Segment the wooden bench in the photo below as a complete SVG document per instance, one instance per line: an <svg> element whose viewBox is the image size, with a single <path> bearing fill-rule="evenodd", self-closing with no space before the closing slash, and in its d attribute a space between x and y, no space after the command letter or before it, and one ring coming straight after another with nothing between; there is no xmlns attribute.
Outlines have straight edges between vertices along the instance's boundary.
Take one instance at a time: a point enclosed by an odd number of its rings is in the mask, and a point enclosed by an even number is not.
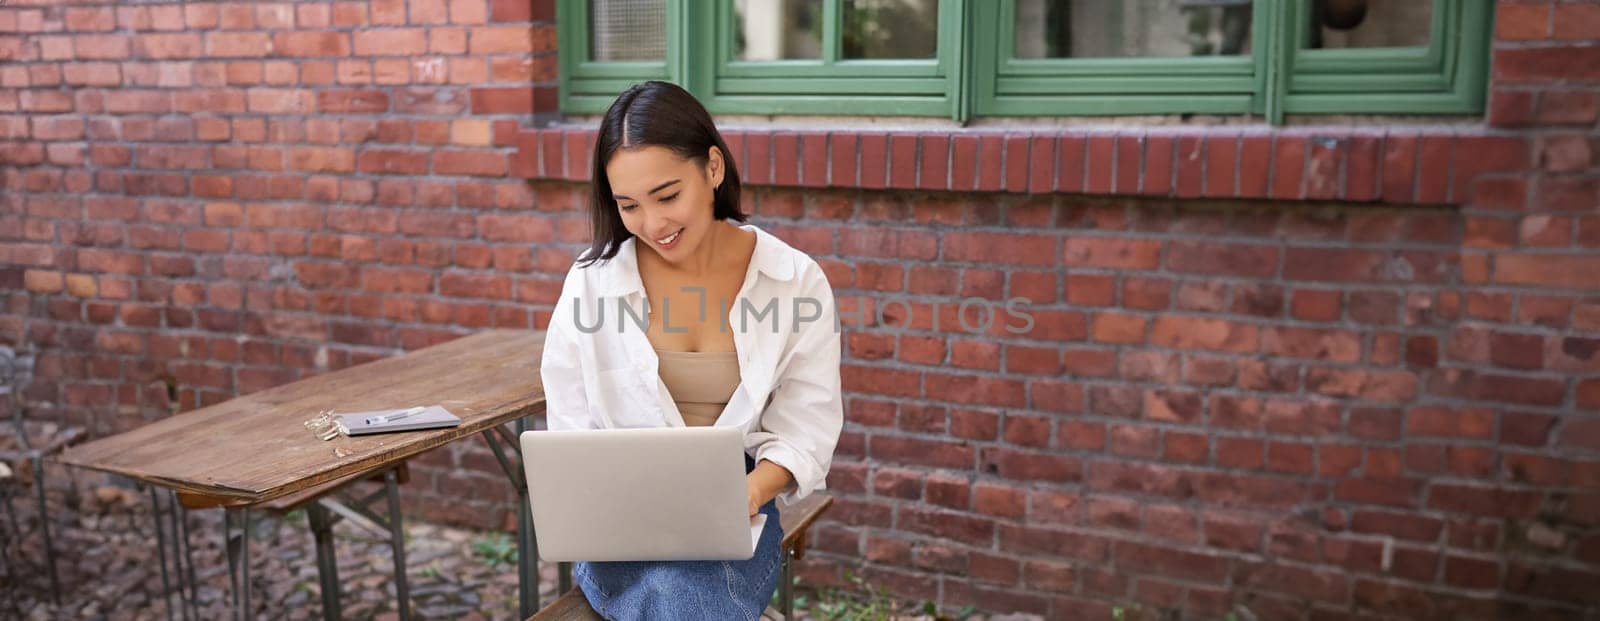
<svg viewBox="0 0 1600 621"><path fill-rule="evenodd" d="M780 519L784 532L782 547L784 553L779 588L781 611L769 607L763 615L764 619L785 620L792 617L793 593L792 561L803 558L807 543L808 528L834 503L832 497L822 491L811 494L796 504L780 509ZM558 597L556 601L540 610L526 621L604 621L593 609L577 586Z"/></svg>

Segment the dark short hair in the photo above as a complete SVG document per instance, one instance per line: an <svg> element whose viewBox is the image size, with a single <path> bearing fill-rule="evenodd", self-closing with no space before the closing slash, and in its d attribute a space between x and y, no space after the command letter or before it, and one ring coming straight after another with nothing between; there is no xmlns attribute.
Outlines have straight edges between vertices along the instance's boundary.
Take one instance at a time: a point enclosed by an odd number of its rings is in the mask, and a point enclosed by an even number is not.
<svg viewBox="0 0 1600 621"><path fill-rule="evenodd" d="M710 146L716 146L723 156L726 174L713 195L713 217L718 220L731 219L742 223L747 220L740 208L741 183L733 157L707 111L689 92L674 84L662 81L647 81L630 87L619 95L605 113L597 132L593 152L590 208L594 238L591 246L578 262L581 267L615 256L623 242L633 235L624 226L604 167L619 149L649 146L665 147L683 158L705 163Z"/></svg>

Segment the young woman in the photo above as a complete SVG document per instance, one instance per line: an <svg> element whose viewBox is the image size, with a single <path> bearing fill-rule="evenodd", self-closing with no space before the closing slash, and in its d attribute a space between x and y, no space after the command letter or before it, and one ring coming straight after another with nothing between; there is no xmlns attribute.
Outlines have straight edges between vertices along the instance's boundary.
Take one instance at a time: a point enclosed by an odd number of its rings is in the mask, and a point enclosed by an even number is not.
<svg viewBox="0 0 1600 621"><path fill-rule="evenodd" d="M745 432L748 510L769 518L753 558L743 561L602 562L574 564L576 582L594 609L607 619L757 619L771 598L779 575L781 531L774 499L794 502L823 486L843 422L839 372L841 343L832 289L815 260L744 220L738 169L706 110L690 93L670 83L654 81L632 86L615 100L600 123L594 151L591 212L595 239L567 275L546 336L541 371L550 429L731 425Z"/></svg>

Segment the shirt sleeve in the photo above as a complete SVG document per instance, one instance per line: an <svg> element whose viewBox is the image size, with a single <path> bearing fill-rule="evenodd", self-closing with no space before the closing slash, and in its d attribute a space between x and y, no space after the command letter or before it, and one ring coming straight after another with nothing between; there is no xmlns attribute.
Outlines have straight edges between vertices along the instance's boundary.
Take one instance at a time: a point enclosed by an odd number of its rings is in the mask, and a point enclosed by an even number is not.
<svg viewBox="0 0 1600 621"><path fill-rule="evenodd" d="M577 339L589 336L578 332L574 301L583 294L578 267L574 266L567 275L546 331L540 366L540 381L545 393L547 428L551 430L594 429L600 426L591 411L585 391L587 383L579 351Z"/></svg>
<svg viewBox="0 0 1600 621"><path fill-rule="evenodd" d="M803 321L794 304L782 311L795 313L783 323L783 328L798 331L789 363L783 371L761 416L758 431L749 434L748 444L756 447L755 460L769 460L787 469L795 481L778 495L784 504L791 504L826 486L825 481L843 424L843 404L841 390L841 337L832 289L820 267L811 262L802 273L802 285L796 299L820 302L820 318ZM807 302L800 302L800 312L812 313Z"/></svg>

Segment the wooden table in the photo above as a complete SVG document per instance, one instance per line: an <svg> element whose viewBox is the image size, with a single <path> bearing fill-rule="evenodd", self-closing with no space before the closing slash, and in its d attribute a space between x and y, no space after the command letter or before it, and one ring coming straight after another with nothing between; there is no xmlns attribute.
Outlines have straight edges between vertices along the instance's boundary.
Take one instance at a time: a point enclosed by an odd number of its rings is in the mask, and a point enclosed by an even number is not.
<svg viewBox="0 0 1600 621"><path fill-rule="evenodd" d="M536 553L521 463L510 463L500 443L521 451L515 435L526 429L527 417L544 412L544 395L538 376L544 334L530 331L490 330L395 357L374 361L283 385L173 416L130 431L70 448L54 459L60 463L123 475L176 491L180 503L189 508L222 507L248 520L247 508L313 488L391 471L406 459L455 440L481 432L519 495L519 594L524 617L537 609L537 574L532 571ZM324 409L344 412L404 407L437 403L461 418L459 427L320 440L302 423ZM248 588L243 598L234 598L241 614L248 613ZM514 432L503 426L514 421Z"/></svg>

